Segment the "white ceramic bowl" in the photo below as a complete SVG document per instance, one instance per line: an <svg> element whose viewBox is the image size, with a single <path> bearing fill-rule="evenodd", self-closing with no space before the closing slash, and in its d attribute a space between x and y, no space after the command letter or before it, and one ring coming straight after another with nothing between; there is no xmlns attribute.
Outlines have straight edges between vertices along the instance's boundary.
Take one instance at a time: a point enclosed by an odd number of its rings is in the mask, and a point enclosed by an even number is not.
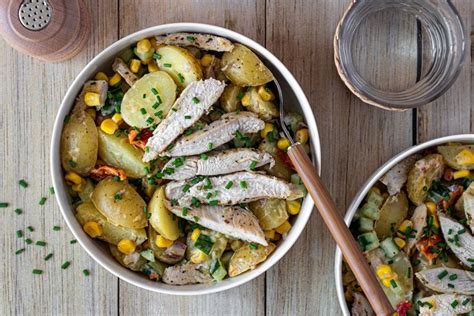
<svg viewBox="0 0 474 316"><path fill-rule="evenodd" d="M303 230L311 214L313 207L313 201L308 197L304 201L300 214L294 219L293 226L285 240L280 242L276 249L269 258L255 269L233 278L229 278L215 284L201 285L173 286L149 280L144 275L127 269L120 265L110 254L108 248L102 243L92 239L85 234L80 224L76 221L63 178L60 160L60 139L64 118L70 111L76 97L81 90L84 82L93 77L97 71L110 68L114 58L121 50L144 38L162 34L178 32L192 32L213 34L225 37L232 41L241 43L256 52L273 73L282 87L284 98L289 110L298 111L303 115L309 128L313 159L320 171L320 143L316 123L310 106L299 84L285 66L272 54L256 42L240 34L224 28L203 24L183 23L161 25L145 29L132 34L116 42L97 55L78 75L68 90L61 104L54 126L51 145L51 168L53 183L56 193L56 197L63 215L69 227L83 248L99 263L106 269L118 277L130 283L145 289L166 294L185 295L197 295L218 292L238 286L259 276L276 263L289 250Z"/></svg>
<svg viewBox="0 0 474 316"><path fill-rule="evenodd" d="M359 206L372 186L388 171L398 163L409 156L422 151L428 148L450 142L461 142L474 144L474 134L464 134L460 135L455 135L438 138L431 140L409 148L398 154L388 161L373 173L358 192L350 205L345 216L345 223L349 226ZM344 289L342 279L342 254L339 248L337 248L335 258L335 276L337 293L339 302L344 315L350 315L349 310L344 295Z"/></svg>

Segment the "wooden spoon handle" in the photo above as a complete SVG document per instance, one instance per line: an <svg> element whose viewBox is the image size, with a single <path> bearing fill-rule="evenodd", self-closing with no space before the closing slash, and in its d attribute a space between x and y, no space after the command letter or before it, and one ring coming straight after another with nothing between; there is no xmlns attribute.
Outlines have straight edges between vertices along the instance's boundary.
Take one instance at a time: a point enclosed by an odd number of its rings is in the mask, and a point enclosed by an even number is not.
<svg viewBox="0 0 474 316"><path fill-rule="evenodd" d="M314 202L330 232L335 240L371 305L374 311L378 315L393 315L393 309L389 301L383 291L380 284L359 248L359 246L340 214L339 214L333 201L318 175L316 170L301 144L298 143L288 148L288 154L296 170L301 178Z"/></svg>

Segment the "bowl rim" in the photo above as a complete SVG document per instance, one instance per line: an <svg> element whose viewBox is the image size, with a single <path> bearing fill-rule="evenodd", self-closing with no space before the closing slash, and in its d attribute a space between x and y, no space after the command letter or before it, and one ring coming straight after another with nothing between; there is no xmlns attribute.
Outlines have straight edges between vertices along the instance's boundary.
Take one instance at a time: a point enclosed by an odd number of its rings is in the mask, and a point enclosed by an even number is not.
<svg viewBox="0 0 474 316"><path fill-rule="evenodd" d="M347 210L344 219L345 223L349 226L359 206L367 193L372 186L387 172L398 163L409 156L428 148L450 142L459 142L474 143L474 134L457 134L455 135L447 136L436 138L430 140L410 147L402 151L387 161L370 175L367 181L362 185L360 190L356 194ZM344 287L342 281L342 254L338 246L335 253L335 261L334 265L336 288L339 304L344 315L350 315L349 310L344 295Z"/></svg>
<svg viewBox="0 0 474 316"><path fill-rule="evenodd" d="M59 107L54 124L51 140L50 153L50 163L51 175L56 199L60 208L61 213L69 228L84 250L105 269L120 279L141 288L155 292L174 295L200 295L214 293L234 288L256 278L265 272L281 259L294 244L305 228L314 207L313 201L307 196L288 236L280 244L267 260L260 264L256 268L236 277L207 285L197 285L173 286L158 282L147 280L137 273L122 266L103 251L98 244L85 234L75 217L64 186L60 156L60 139L65 117L69 114L75 99L85 81L89 79L106 61L115 56L123 49L140 39L156 35L178 32L191 32L212 34L228 38L235 42L245 45L264 58L278 71L291 88L299 104L309 130L313 160L320 175L321 171L321 152L319 135L314 115L307 99L301 87L295 78L279 59L255 41L239 33L225 28L207 24L197 23L171 23L149 27L138 31L124 37L111 44L98 54L83 68L70 85Z"/></svg>

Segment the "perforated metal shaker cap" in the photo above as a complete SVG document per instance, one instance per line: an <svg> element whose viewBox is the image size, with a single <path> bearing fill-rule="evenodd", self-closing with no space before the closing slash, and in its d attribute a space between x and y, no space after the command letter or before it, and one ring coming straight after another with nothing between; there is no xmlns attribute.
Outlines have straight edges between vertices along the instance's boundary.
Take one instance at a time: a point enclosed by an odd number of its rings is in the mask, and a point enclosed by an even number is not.
<svg viewBox="0 0 474 316"><path fill-rule="evenodd" d="M22 25L29 30L34 31L38 31L44 28L48 25L52 18L53 10L48 1L42 0L26 0L20 5L18 13L19 19Z"/></svg>

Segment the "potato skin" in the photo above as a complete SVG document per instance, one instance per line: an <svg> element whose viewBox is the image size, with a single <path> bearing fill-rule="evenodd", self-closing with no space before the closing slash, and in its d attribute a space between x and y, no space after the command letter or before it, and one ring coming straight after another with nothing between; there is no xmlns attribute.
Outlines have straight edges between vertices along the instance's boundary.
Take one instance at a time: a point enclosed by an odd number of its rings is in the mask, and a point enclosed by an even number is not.
<svg viewBox="0 0 474 316"><path fill-rule="evenodd" d="M273 80L273 76L269 69L262 62L257 55L248 48L240 44L234 44L234 48L232 51L224 53L222 57L221 63L223 71L226 77L235 85L243 87L246 86L256 86L263 85Z"/></svg>
<svg viewBox="0 0 474 316"><path fill-rule="evenodd" d="M253 249L247 244L236 250L230 260L228 272L230 277L236 276L248 270L255 268L256 265L264 261L268 256L276 247L273 243L269 243L266 247L259 244L256 249Z"/></svg>
<svg viewBox="0 0 474 316"><path fill-rule="evenodd" d="M143 228L137 229L128 228L114 225L108 222L106 218L96 209L92 202L84 202L77 206L75 215L80 224L83 225L90 221L94 221L100 224L103 230L103 234L96 238L105 241L111 244L117 245L120 241L124 239L128 239L134 241L138 245L142 244L147 238L146 232Z"/></svg>
<svg viewBox="0 0 474 316"><path fill-rule="evenodd" d="M107 219L112 224L135 229L146 227L148 222L144 210L146 206L145 202L132 186L125 182L116 182L111 176L98 183L91 195L91 199L94 205ZM116 200L115 196L116 194L120 194L121 198Z"/></svg>
<svg viewBox="0 0 474 316"><path fill-rule="evenodd" d="M452 168L459 170L474 170L474 164L461 165L456 162L456 156L463 150L469 150L474 153L474 145L446 145L444 146L438 146L437 148L438 152L442 155L447 165L451 167Z"/></svg>
<svg viewBox="0 0 474 316"><path fill-rule="evenodd" d="M287 212L285 200L279 199L272 198L268 199L263 199L249 203L249 208L255 215L258 219L261 226L263 230L270 230L275 228L281 225L287 220L289 216Z"/></svg>
<svg viewBox="0 0 474 316"><path fill-rule="evenodd" d="M428 190L431 186L433 181L441 178L444 170L444 164L442 155L438 154L431 154L417 161L414 166L409 172L406 186L409 198L414 204L418 206L422 204L426 198L428 193Z"/></svg>
<svg viewBox="0 0 474 316"><path fill-rule="evenodd" d="M161 55L161 58L156 60L160 70L167 72L173 79L178 86L183 89L192 82L195 81L201 80L203 77L202 69L199 61L187 50L180 47L169 45L157 47L156 52Z"/></svg>
<svg viewBox="0 0 474 316"><path fill-rule="evenodd" d="M138 178L145 177L146 175L145 167L149 167L149 164L143 162L143 151L134 147L128 140L127 136L123 135L118 137L114 135L109 135L98 129L99 141L99 147L98 154L101 160L102 160L107 164L123 170L128 177L133 178Z"/></svg>
<svg viewBox="0 0 474 316"><path fill-rule="evenodd" d="M397 194L393 196L388 197L382 206L380 210L380 218L376 221L374 229L377 234L378 238L381 240L392 235L392 228L400 225L407 216L408 212L408 205L409 203L407 198L405 192L402 191Z"/></svg>
<svg viewBox="0 0 474 316"><path fill-rule="evenodd" d="M220 104L223 110L228 113L230 112L234 112L241 109L242 108L241 104L241 100L239 98L239 94L243 93L244 88L237 86L231 84L231 85L226 86L220 98Z"/></svg>
<svg viewBox="0 0 474 316"><path fill-rule="evenodd" d="M249 95L248 96L250 101L250 105L246 106L247 109L256 114L264 121L269 121L279 116L279 110L273 102L267 101L262 100L258 93L258 92L256 87L249 89L251 90L245 93Z"/></svg>
<svg viewBox="0 0 474 316"><path fill-rule="evenodd" d="M165 190L163 185L154 192L154 193L152 198L149 203L148 211L149 211L151 215L149 220L152 227L160 234L167 239L175 241L174 240L178 239L180 235L180 231L178 225L178 221L176 217L172 213L167 210L165 203Z"/></svg>
<svg viewBox="0 0 474 316"><path fill-rule="evenodd" d="M65 171L69 172L71 171L83 176L87 176L96 164L98 148L98 138L97 129L94 121L91 116L83 111L79 111L72 114L64 125L61 138L60 152L62 165Z"/></svg>

